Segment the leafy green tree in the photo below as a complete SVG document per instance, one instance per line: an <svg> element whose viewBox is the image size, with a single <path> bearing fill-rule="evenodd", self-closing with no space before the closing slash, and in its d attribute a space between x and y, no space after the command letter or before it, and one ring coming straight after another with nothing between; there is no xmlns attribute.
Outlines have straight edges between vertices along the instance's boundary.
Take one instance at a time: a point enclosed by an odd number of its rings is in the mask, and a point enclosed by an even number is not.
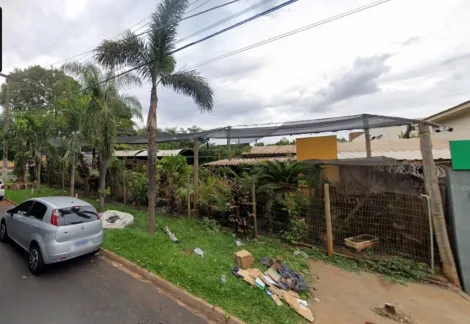
<svg viewBox="0 0 470 324"><path fill-rule="evenodd" d="M155 233L155 212L156 170L157 106L158 102L157 87L161 86L169 88L180 94L191 97L202 111L211 111L213 107L213 92L206 80L195 70L187 71L183 70L175 71L176 61L172 53L175 48L175 43L179 24L189 4L189 0L161 0L152 16L146 39L142 38L130 31L125 34L122 39L116 41L106 40L101 43L96 50L96 60L107 67L114 68L124 66L134 67L142 77L151 82L151 96L147 124L148 156L149 198L148 210L149 232Z"/></svg>
<svg viewBox="0 0 470 324"><path fill-rule="evenodd" d="M77 77L78 81L85 90L84 93L91 97L83 109L81 124L81 132L86 142L97 148L100 161L99 200L99 210L103 212L106 186L106 175L109 162L113 155L113 147L115 143L117 135L119 118L122 114L123 110L129 110L135 117L140 115L141 107L137 98L124 94L118 92L123 88L132 85L141 85L139 77L134 74L130 73L118 76L112 71L103 72L100 68L92 63L83 64L78 62L72 62L64 65L63 69L67 72Z"/></svg>

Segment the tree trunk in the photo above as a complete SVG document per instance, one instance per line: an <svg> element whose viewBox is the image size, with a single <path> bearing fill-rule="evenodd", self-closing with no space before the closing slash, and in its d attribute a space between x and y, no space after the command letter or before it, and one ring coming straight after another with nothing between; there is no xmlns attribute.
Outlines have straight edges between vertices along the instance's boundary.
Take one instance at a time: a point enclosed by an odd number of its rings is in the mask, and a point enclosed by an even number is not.
<svg viewBox="0 0 470 324"><path fill-rule="evenodd" d="M93 148L92 153L92 168L95 169L96 167L96 150L97 149Z"/></svg>
<svg viewBox="0 0 470 324"><path fill-rule="evenodd" d="M36 175L37 180L36 178L37 184L36 189L39 193L41 190L41 175L42 155L41 150L42 149L38 148L38 161Z"/></svg>
<svg viewBox="0 0 470 324"><path fill-rule="evenodd" d="M98 189L99 195L99 212L104 212L104 200L105 196L104 193L106 189L106 175L108 160L101 156L100 157L100 170L99 187L99 191Z"/></svg>
<svg viewBox="0 0 470 324"><path fill-rule="evenodd" d="M420 143L420 147L422 156L424 176L426 191L430 198L431 202L431 210L433 227L440 255L443 265L443 273L451 283L460 288L460 283L456 268L453 254L451 249L446 226L441 196L438 183L437 173L432 151L432 145L429 127L423 123L419 123Z"/></svg>
<svg viewBox="0 0 470 324"><path fill-rule="evenodd" d="M62 192L65 192L65 172L66 171L62 170Z"/></svg>
<svg viewBox="0 0 470 324"><path fill-rule="evenodd" d="M75 178L75 174L76 162L75 155L73 152L72 156L71 167L70 186L70 196L72 197L74 196Z"/></svg>
<svg viewBox="0 0 470 324"><path fill-rule="evenodd" d="M88 196L89 194L89 179L87 176L84 180L84 196Z"/></svg>
<svg viewBox="0 0 470 324"><path fill-rule="evenodd" d="M156 89L156 85L152 85L151 94L150 107L148 115L147 126L148 154L148 225L148 229L150 233L155 233L155 229L156 189L156 162L157 146L156 142L157 130L157 107L158 99Z"/></svg>

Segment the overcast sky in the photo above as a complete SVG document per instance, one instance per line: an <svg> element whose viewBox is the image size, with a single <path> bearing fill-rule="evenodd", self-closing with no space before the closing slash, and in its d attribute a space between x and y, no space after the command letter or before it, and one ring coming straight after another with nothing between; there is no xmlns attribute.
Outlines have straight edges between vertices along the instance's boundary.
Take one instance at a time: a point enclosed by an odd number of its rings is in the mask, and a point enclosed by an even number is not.
<svg viewBox="0 0 470 324"><path fill-rule="evenodd" d="M460 103L469 99L470 79L470 43L467 38L470 33L470 0L393 0L388 3L222 60L198 68L214 88L215 102L213 113L201 114L191 100L160 88L158 122L160 127L197 125L206 129L230 125L240 125L308 119L363 113L371 113L418 118L427 116ZM93 49L102 39L113 37L150 15L158 2L154 0L133 1L129 0L0 0L3 11L3 72L36 64L47 66L74 55ZM176 54L178 66L189 66L372 2L374 0L300 0L284 9ZM250 6L260 0L242 0L222 9L182 22L178 36L184 37ZM256 10L245 14L211 30L183 41L182 45L237 22L284 1L273 0ZM145 83L142 88L128 89L129 93L137 95L142 104L145 117L148 111L150 86ZM225 0L212 0L192 13L229 1ZM191 9L208 0L199 0ZM84 62L89 56L78 57Z"/></svg>

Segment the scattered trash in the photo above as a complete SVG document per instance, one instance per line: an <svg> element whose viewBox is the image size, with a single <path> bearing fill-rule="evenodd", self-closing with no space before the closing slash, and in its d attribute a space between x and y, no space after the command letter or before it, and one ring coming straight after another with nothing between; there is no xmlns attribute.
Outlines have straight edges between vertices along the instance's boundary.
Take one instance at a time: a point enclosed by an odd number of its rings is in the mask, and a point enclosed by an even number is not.
<svg viewBox="0 0 470 324"><path fill-rule="evenodd" d="M103 228L108 229L122 229L127 226L133 224L134 220L134 216L128 213L126 213L114 210L108 210L108 211L103 212L101 217Z"/></svg>
<svg viewBox="0 0 470 324"><path fill-rule="evenodd" d="M225 274L224 273L221 277L221 282L222 284L226 284L227 282Z"/></svg>
<svg viewBox="0 0 470 324"><path fill-rule="evenodd" d="M262 258L260 261L260 263L268 267L271 267L274 263L274 261L272 259L268 258Z"/></svg>
<svg viewBox="0 0 470 324"><path fill-rule="evenodd" d="M238 278L243 278L243 276L242 276L238 273L240 269L237 267L233 267L232 270L232 274L233 274Z"/></svg>
<svg viewBox="0 0 470 324"><path fill-rule="evenodd" d="M239 247L243 245L244 245L240 240L236 240L235 244L236 244L237 247Z"/></svg>
<svg viewBox="0 0 470 324"><path fill-rule="evenodd" d="M22 276L23 279L27 279L27 277L26 276Z"/></svg>
<svg viewBox="0 0 470 324"><path fill-rule="evenodd" d="M273 299L277 306L282 306L283 304L280 299L277 295L274 294L270 297Z"/></svg>
<svg viewBox="0 0 470 324"><path fill-rule="evenodd" d="M297 300L299 303L300 304L306 307L308 307L308 305L307 301L303 300L298 298Z"/></svg>
<svg viewBox="0 0 470 324"><path fill-rule="evenodd" d="M308 259L308 255L304 252L298 249L294 251L293 255L296 256L301 256L306 259Z"/></svg>
<svg viewBox="0 0 470 324"><path fill-rule="evenodd" d="M263 258L260 263L270 267L264 274L258 269L248 268L244 269L239 266L232 269L232 273L238 277L242 277L244 281L255 287L262 289L278 306L283 306L282 299L299 314L312 323L315 319L311 311L308 306L308 302L300 298L298 292L307 288L303 276L291 270L277 258L273 260L269 258ZM236 264L242 265L245 257L252 259L251 253L243 249L235 254Z"/></svg>
<svg viewBox="0 0 470 324"><path fill-rule="evenodd" d="M251 253L245 250L242 250L235 253L235 265L241 269L246 269L251 268L251 267L253 264L253 257Z"/></svg>
<svg viewBox="0 0 470 324"><path fill-rule="evenodd" d="M178 240L174 234L169 230L168 226L167 225L164 229L164 230L167 234L169 236L170 240L176 243L178 242Z"/></svg>
<svg viewBox="0 0 470 324"><path fill-rule="evenodd" d="M268 285L273 286L277 285L276 284L276 283L273 279L272 280L270 276L266 275L264 276L264 280Z"/></svg>
<svg viewBox="0 0 470 324"><path fill-rule="evenodd" d="M255 286L259 288L264 290L266 286L264 282L259 278L257 277L255 280Z"/></svg>
<svg viewBox="0 0 470 324"><path fill-rule="evenodd" d="M285 289L290 289L294 290L298 292L307 289L304 277L296 272L291 270L277 258L274 262L271 258L264 258L259 261L263 264L271 268L267 272L270 277L275 281L280 288ZM279 281L276 273L282 278Z"/></svg>
<svg viewBox="0 0 470 324"><path fill-rule="evenodd" d="M314 299L316 302L320 302L320 300L319 299L315 297Z"/></svg>
<svg viewBox="0 0 470 324"><path fill-rule="evenodd" d="M273 267L272 267L268 269L267 274L275 283L279 283L280 282L282 278Z"/></svg>
<svg viewBox="0 0 470 324"><path fill-rule="evenodd" d="M195 248L194 251L194 253L202 257L204 257L204 252L199 248Z"/></svg>

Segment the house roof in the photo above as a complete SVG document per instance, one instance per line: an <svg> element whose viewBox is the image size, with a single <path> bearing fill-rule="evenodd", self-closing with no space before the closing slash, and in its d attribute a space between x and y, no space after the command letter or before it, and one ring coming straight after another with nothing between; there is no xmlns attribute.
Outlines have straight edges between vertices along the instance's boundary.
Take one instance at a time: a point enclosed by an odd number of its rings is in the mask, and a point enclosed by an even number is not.
<svg viewBox="0 0 470 324"><path fill-rule="evenodd" d="M455 106L425 118L424 120L430 122L437 122L441 120L443 120L454 115L455 115L466 112L468 110L470 110L470 100L465 102L464 102Z"/></svg>
<svg viewBox="0 0 470 324"><path fill-rule="evenodd" d="M409 139L383 140L371 141L372 158L380 156L400 161L409 161L422 160L419 137ZM251 151L243 154L241 159L224 160L207 163L204 165L229 165L250 164L259 163L268 160L279 160L283 158L282 155L296 154L296 145L287 145L285 146L275 146L253 147ZM337 144L338 150L338 160L366 158L365 142L346 142ZM450 160L450 153L448 140L444 139L433 139L433 155L435 160Z"/></svg>
<svg viewBox="0 0 470 324"><path fill-rule="evenodd" d="M120 151L115 151L115 156L118 157L147 157L148 155L148 151L146 150L118 150ZM178 149L174 150L158 150L157 153L157 157L172 156L185 153L188 152L192 152L192 150L188 149Z"/></svg>

